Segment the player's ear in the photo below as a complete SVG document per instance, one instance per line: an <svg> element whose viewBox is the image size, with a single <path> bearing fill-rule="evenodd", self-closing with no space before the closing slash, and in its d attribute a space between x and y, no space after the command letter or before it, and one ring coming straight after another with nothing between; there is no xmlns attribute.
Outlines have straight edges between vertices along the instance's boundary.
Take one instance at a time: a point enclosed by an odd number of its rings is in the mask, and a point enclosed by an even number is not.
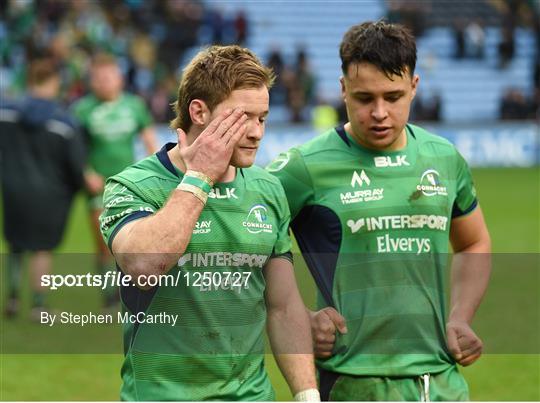
<svg viewBox="0 0 540 403"><path fill-rule="evenodd" d="M192 123L197 126L201 126L205 127L208 123L210 117L210 113L208 108L205 102L199 99L195 99L190 102L189 107L189 112Z"/></svg>
<svg viewBox="0 0 540 403"><path fill-rule="evenodd" d="M345 80L344 76L341 76L340 79L341 94L343 102L347 103L346 102L346 96L345 83L344 79Z"/></svg>
<svg viewBox="0 0 540 403"><path fill-rule="evenodd" d="M415 97L419 82L419 77L418 75L414 75L412 78L412 83L411 81L412 89L412 97L411 101Z"/></svg>

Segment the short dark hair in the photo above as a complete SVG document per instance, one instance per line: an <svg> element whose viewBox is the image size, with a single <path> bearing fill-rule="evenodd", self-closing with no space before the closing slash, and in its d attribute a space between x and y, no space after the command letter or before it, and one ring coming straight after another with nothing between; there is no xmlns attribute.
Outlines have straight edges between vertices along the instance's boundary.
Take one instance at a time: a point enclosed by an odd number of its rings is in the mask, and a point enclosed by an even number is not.
<svg viewBox="0 0 540 403"><path fill-rule="evenodd" d="M369 21L351 27L345 34L340 46L340 56L342 63L341 68L345 75L350 64L357 63L369 63L374 65L388 76L395 75L401 76L407 70L412 78L416 65L417 55L415 39L409 29L399 24L391 24L384 21L373 22Z"/></svg>

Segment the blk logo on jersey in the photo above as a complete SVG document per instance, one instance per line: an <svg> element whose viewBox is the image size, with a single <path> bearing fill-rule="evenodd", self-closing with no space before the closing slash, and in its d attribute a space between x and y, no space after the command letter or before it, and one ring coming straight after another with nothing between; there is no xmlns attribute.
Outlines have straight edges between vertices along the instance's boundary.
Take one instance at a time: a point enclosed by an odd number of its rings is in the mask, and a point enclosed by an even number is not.
<svg viewBox="0 0 540 403"><path fill-rule="evenodd" d="M352 204L356 203L365 202L375 201L383 199L384 188L376 188L372 189L367 187L371 185L371 179L367 175L363 169L359 175L357 171L354 171L351 180L350 184L352 188L359 187L366 187L365 189L361 190L351 191L340 193L340 201L344 204Z"/></svg>
<svg viewBox="0 0 540 403"><path fill-rule="evenodd" d="M432 169L428 169L422 174L419 185L417 185L417 190L421 191L424 195L429 197L437 195L447 196L447 188L441 185L439 177L440 175L436 170Z"/></svg>
<svg viewBox="0 0 540 403"><path fill-rule="evenodd" d="M273 225L267 222L268 218L267 209L263 204L259 204L253 206L250 210L246 219L242 224L248 231L253 234L257 234L262 232L269 233L273 233Z"/></svg>
<svg viewBox="0 0 540 403"><path fill-rule="evenodd" d="M229 199L231 198L238 199L238 198L235 193L236 188L227 188L223 189L217 188L212 188L208 195L209 198L218 199Z"/></svg>
<svg viewBox="0 0 540 403"><path fill-rule="evenodd" d="M394 161L392 161L392 157L390 156L384 156L374 157L374 162L376 167L393 167L410 166L409 162L406 159L406 155L399 155L397 156L396 156Z"/></svg>

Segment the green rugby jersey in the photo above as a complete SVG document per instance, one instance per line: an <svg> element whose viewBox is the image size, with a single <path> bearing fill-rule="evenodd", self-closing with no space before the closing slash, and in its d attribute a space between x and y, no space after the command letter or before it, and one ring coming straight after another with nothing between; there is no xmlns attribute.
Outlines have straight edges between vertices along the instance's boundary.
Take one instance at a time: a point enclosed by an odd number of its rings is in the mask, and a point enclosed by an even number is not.
<svg viewBox="0 0 540 403"><path fill-rule="evenodd" d="M392 152L379 152L361 147L340 127L331 130L300 146L280 155L267 169L281 180L287 195L291 212L291 227L318 288L318 309L329 305L335 307L347 320L348 333L337 337L334 356L316 363L324 369L349 375L404 376L439 372L454 364L445 343L445 284L451 219L471 212L477 204L470 172L465 161L449 142L416 126L407 125L407 148Z"/></svg>
<svg viewBox="0 0 540 403"><path fill-rule="evenodd" d="M185 253L168 274L181 280L176 284L167 284L145 291L132 286L122 288L121 293L124 312L135 313L179 315L175 326L164 324L125 324L124 329L125 359L122 370L123 384L121 394L122 400L274 400L274 393L264 368L264 331L266 319L264 267L270 257L281 256L289 258L291 245L288 230L290 216L283 189L278 180L261 168L238 169L234 181L215 185L193 231L193 235ZM102 234L109 247L118 230L126 223L153 213L159 210L179 183L183 175L170 161L166 151L175 145L170 143L159 152L137 163L108 180L104 196L105 210L100 218Z"/></svg>
<svg viewBox="0 0 540 403"><path fill-rule="evenodd" d="M118 173L134 162L134 142L137 135L152 123L152 118L144 102L140 97L124 92L118 99L108 102L101 101L92 94L85 96L74 105L73 111L85 131L89 145L89 164L96 172L106 178Z"/></svg>

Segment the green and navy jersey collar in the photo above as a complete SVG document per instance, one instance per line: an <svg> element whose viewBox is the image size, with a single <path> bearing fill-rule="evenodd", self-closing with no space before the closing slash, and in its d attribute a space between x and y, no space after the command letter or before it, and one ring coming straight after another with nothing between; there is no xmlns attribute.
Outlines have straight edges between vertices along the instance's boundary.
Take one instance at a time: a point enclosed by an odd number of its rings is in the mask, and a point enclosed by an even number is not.
<svg viewBox="0 0 540 403"><path fill-rule="evenodd" d="M413 129L411 125L407 124L405 128L407 135L407 144L404 149L389 151L382 151L370 149L364 147L356 142L349 133L347 133L343 125L338 126L334 128L335 131L338 135L348 147L353 148L357 148L364 152L372 154L386 154L390 155L400 153L405 153L409 151L413 142L417 139Z"/></svg>

